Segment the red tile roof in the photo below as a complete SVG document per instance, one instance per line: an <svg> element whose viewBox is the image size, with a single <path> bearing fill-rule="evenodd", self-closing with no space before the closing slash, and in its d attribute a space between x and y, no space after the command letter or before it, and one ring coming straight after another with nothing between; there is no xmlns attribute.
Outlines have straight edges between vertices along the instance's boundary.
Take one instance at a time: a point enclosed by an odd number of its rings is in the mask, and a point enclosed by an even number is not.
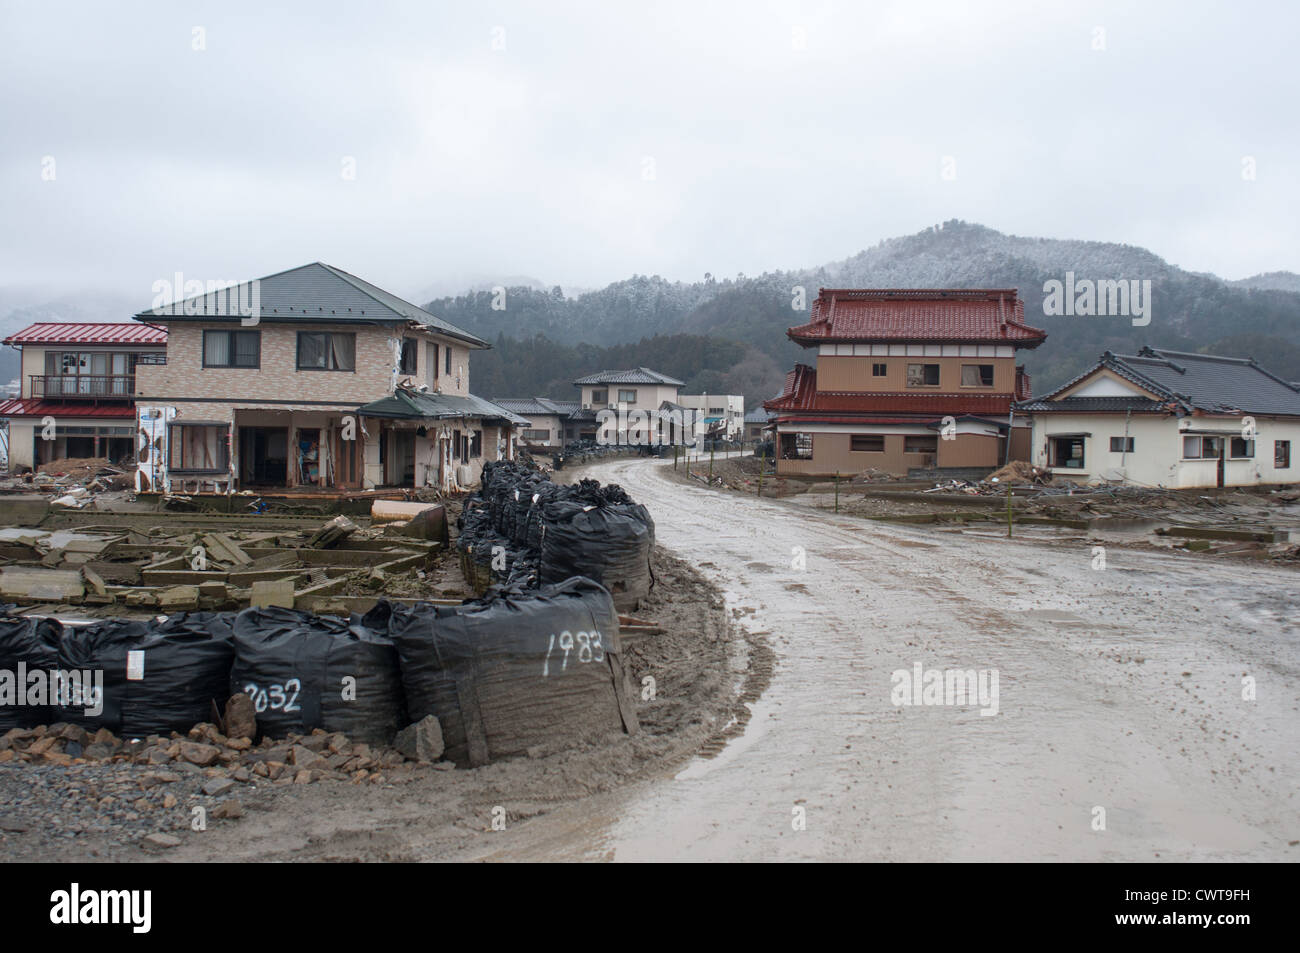
<svg viewBox="0 0 1300 953"><path fill-rule="evenodd" d="M834 342L892 342L1008 343L1018 347L1037 347L1047 337L1044 331L1024 324L1024 305L1016 289L821 289L812 307L810 323L788 329L790 339L805 346Z"/></svg>
<svg viewBox="0 0 1300 953"><path fill-rule="evenodd" d="M167 341L167 330L136 322L102 323L38 322L4 339L3 344L10 345L41 344L130 345L165 345Z"/></svg>
<svg viewBox="0 0 1300 953"><path fill-rule="evenodd" d="M57 418L121 418L132 419L136 416L133 404L102 404L84 405L31 398L13 398L0 403L0 417L14 417L31 416L36 417L51 416Z"/></svg>
<svg viewBox="0 0 1300 953"><path fill-rule="evenodd" d="M1011 394L997 394L886 392L829 392L816 390L816 369L799 363L787 376L785 388L777 398L764 402L764 408L782 414L793 412L869 414L873 413L937 415L986 414L1004 415L1009 412L1013 398Z"/></svg>

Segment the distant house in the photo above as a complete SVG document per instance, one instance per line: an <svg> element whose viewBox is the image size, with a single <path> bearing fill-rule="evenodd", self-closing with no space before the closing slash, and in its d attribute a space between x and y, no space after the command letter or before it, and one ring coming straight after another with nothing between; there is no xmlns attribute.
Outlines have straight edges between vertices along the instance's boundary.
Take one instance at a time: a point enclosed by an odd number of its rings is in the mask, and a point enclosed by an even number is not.
<svg viewBox="0 0 1300 953"><path fill-rule="evenodd" d="M767 440L770 435L768 431L771 421L776 417L775 413L760 406L748 412L744 417L744 433L743 438L746 443L758 443Z"/></svg>
<svg viewBox="0 0 1300 953"><path fill-rule="evenodd" d="M695 410L701 415L704 432L714 434L721 439L740 440L744 429L744 395L703 394L705 395L680 395L676 402L682 406Z"/></svg>
<svg viewBox="0 0 1300 953"><path fill-rule="evenodd" d="M1017 405L1017 412L1032 415L1033 462L1051 469L1054 474L1081 482L1118 481L1151 487L1211 487L1300 482L1300 468L1293 455L1300 442L1300 388L1268 372L1252 359L1188 353L1146 347L1131 357L1106 352L1092 368L1051 393Z"/></svg>
<svg viewBox="0 0 1300 953"><path fill-rule="evenodd" d="M532 398L494 398L493 403L525 419L526 423L519 433L519 441L532 450L547 450L560 449L579 438L579 430L585 424L594 429L595 415L589 412L584 418L580 415L581 405L576 401L558 401L547 398L536 397Z"/></svg>
<svg viewBox="0 0 1300 953"><path fill-rule="evenodd" d="M141 487L196 492L255 488L332 490L434 486L448 491L476 482L484 462L510 456L521 417L469 393L470 353L490 346L485 341L390 293L332 266L314 263L237 286L227 294L197 296L136 314L137 322L167 327L167 363L137 368L139 426L153 450L142 459L137 480ZM254 318L220 305L234 299L261 302Z"/></svg>
<svg viewBox="0 0 1300 953"><path fill-rule="evenodd" d="M1004 461L1009 441L1013 457L1028 453L1029 430L1009 417L1013 401L1029 397L1029 378L1015 361L1018 349L1038 347L1047 334L1024 323L1024 306L1015 289L821 289L807 324L788 329L789 339L816 352L816 367L798 364L787 376L783 393L763 406L775 414L776 468L781 474L828 476L873 468L904 476L912 469L964 471L995 468Z"/></svg>
<svg viewBox="0 0 1300 953"><path fill-rule="evenodd" d="M3 343L21 350L20 395L0 403L0 416L9 426L9 467L34 467L56 459L102 457L120 465L134 462L136 373L138 365L165 361L167 334L164 328L136 323L47 323L36 323L6 338Z"/></svg>
<svg viewBox="0 0 1300 953"><path fill-rule="evenodd" d="M580 388L581 410L593 413L590 435L601 442L624 444L677 444L694 441L696 412L683 406L677 398L682 381L645 367L623 370L606 370L574 380L574 385Z"/></svg>

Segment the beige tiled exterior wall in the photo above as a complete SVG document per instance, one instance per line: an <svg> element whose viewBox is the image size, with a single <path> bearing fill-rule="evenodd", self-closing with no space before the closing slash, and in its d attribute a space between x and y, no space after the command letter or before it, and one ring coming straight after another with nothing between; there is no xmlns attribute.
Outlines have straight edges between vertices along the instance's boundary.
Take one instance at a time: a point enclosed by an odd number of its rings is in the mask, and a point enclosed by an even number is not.
<svg viewBox="0 0 1300 953"><path fill-rule="evenodd" d="M357 406L386 396L392 391L394 360L393 339L404 336L421 340L415 380L426 383L430 342L438 345L440 391L461 396L469 394L468 348L447 339L383 327L361 326L263 324L254 330L260 331L260 368L203 368L203 330L209 329L232 330L233 324L170 323L166 365L140 365L136 372L137 401L176 405L186 400L229 398L231 407L270 401L301 400L305 408L315 401ZM356 333L355 371L297 370L297 333L301 331L340 331ZM451 349L452 374L445 373L447 347Z"/></svg>

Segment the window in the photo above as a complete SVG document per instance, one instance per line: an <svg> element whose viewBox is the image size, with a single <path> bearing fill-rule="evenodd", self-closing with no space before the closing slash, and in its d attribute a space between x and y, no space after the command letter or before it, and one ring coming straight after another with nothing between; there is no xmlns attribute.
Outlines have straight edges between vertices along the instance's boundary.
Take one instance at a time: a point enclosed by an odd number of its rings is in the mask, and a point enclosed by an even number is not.
<svg viewBox="0 0 1300 953"><path fill-rule="evenodd" d="M209 368L257 368L260 364L260 331L204 330L203 335L203 366Z"/></svg>
<svg viewBox="0 0 1300 953"><path fill-rule="evenodd" d="M331 332L299 332L297 342L297 369L315 370L355 371L355 333Z"/></svg>
<svg viewBox="0 0 1300 953"><path fill-rule="evenodd" d="M535 441L547 441L550 437L550 431L547 429L524 429L523 434L524 440Z"/></svg>
<svg viewBox="0 0 1300 953"><path fill-rule="evenodd" d="M811 433L790 433L780 435L781 445L781 459L812 459L813 454L812 449L813 439Z"/></svg>
<svg viewBox="0 0 1300 953"><path fill-rule="evenodd" d="M885 440L883 435L850 435L850 450L856 452L885 452Z"/></svg>
<svg viewBox="0 0 1300 953"><path fill-rule="evenodd" d="M1241 437L1234 437L1230 439L1229 448L1229 457L1235 459L1246 459L1255 457L1255 440Z"/></svg>
<svg viewBox="0 0 1300 953"><path fill-rule="evenodd" d="M904 453L937 453L938 445L938 435L906 435L904 439Z"/></svg>
<svg viewBox="0 0 1300 953"><path fill-rule="evenodd" d="M1275 440L1274 467L1278 469L1286 469L1290 467L1291 454L1290 447L1291 442L1288 440Z"/></svg>
<svg viewBox="0 0 1300 953"><path fill-rule="evenodd" d="M994 366L986 364L962 364L961 369L961 387L992 387L994 383Z"/></svg>
<svg viewBox="0 0 1300 953"><path fill-rule="evenodd" d="M1055 468L1084 469L1084 444L1085 438L1081 436L1063 436L1049 438L1049 466Z"/></svg>
<svg viewBox="0 0 1300 953"><path fill-rule="evenodd" d="M907 364L907 387L938 386L940 381L940 364Z"/></svg>
<svg viewBox="0 0 1300 953"><path fill-rule="evenodd" d="M1113 453L1130 453L1134 451L1134 437L1109 437L1109 450Z"/></svg>
<svg viewBox="0 0 1300 953"><path fill-rule="evenodd" d="M1184 450L1183 455L1184 459L1217 459L1222 455L1223 443L1221 437L1201 436L1185 436L1183 442Z"/></svg>
<svg viewBox="0 0 1300 953"><path fill-rule="evenodd" d="M618 392L618 402L635 403L637 398L637 391L634 389L620 389Z"/></svg>
<svg viewBox="0 0 1300 953"><path fill-rule="evenodd" d="M469 447L469 455L471 459L481 457L482 455L482 430L474 430L472 434Z"/></svg>
<svg viewBox="0 0 1300 953"><path fill-rule="evenodd" d="M872 368L872 377L882 377L887 376L887 363L873 363Z"/></svg>
<svg viewBox="0 0 1300 953"><path fill-rule="evenodd" d="M174 472L207 472L214 473L227 472L229 464L228 427L223 424L172 424L169 429L169 469Z"/></svg>
<svg viewBox="0 0 1300 953"><path fill-rule="evenodd" d="M446 345L444 349L445 353L445 371L449 376L452 372L452 348L450 345Z"/></svg>
<svg viewBox="0 0 1300 953"><path fill-rule="evenodd" d="M399 368L399 373L403 375L417 375L418 355L418 340L405 338L402 341Z"/></svg>
<svg viewBox="0 0 1300 953"><path fill-rule="evenodd" d="M708 409L709 416L721 416L725 413L725 408L721 407L712 407Z"/></svg>
<svg viewBox="0 0 1300 953"><path fill-rule="evenodd" d="M592 401L593 405L607 403L608 399L608 393L607 389L593 389L592 394Z"/></svg>

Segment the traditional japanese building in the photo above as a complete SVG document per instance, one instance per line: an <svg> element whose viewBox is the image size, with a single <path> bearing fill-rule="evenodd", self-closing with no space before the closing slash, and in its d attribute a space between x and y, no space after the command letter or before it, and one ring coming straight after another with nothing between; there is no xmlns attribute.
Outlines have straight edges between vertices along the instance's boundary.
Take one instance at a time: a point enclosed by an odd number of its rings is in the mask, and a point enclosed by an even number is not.
<svg viewBox="0 0 1300 953"><path fill-rule="evenodd" d="M1040 346L1047 333L1024 323L1024 304L1015 289L821 289L807 323L787 330L791 341L816 352L816 365L799 364L788 373L783 393L763 405L775 415L777 471L782 474L820 476L856 473L871 468L893 473L992 470L1008 459L1026 459L1030 448L1028 424L1015 419L1012 403L1030 397L1030 380L1016 360L1019 349Z"/></svg>

